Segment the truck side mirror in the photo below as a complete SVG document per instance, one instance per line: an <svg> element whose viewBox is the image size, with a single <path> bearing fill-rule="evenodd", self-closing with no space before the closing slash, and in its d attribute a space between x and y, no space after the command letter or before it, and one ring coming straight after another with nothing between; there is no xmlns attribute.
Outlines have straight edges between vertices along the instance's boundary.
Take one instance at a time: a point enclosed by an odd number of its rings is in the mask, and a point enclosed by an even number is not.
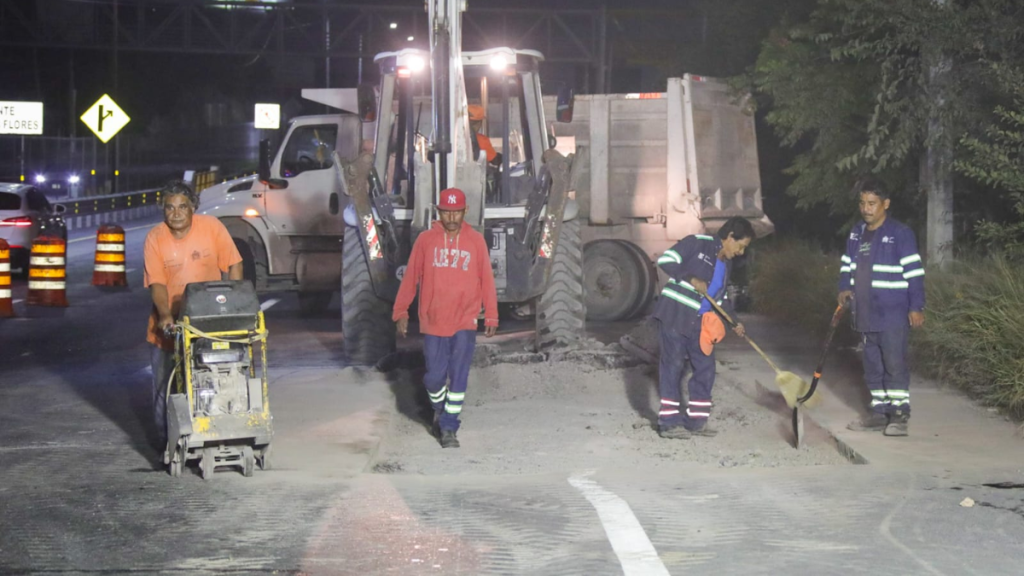
<svg viewBox="0 0 1024 576"><path fill-rule="evenodd" d="M574 90L564 85L558 90L556 109L556 121L563 123L570 123L573 117L574 97Z"/></svg>
<svg viewBox="0 0 1024 576"><path fill-rule="evenodd" d="M358 113L362 122L372 122L376 120L377 106L375 88L374 84L364 84L357 85L357 93Z"/></svg>

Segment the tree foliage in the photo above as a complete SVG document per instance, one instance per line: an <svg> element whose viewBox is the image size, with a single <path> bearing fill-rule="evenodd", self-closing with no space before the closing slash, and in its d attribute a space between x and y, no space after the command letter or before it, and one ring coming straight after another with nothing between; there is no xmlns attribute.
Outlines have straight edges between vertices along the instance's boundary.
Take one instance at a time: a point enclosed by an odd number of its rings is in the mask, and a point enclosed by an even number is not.
<svg viewBox="0 0 1024 576"><path fill-rule="evenodd" d="M800 208L826 202L835 213L852 212L853 202L847 193L857 173L876 173L909 203L920 199L917 188L918 156L926 145L953 145L962 134L974 135L992 113L993 62L1004 62L1019 56L1023 4L1013 0L952 1L948 0L817 0L808 14L777 28L764 43L754 69L754 86L770 100L767 118L784 143L798 151L788 172L795 177L788 191L797 198ZM943 130L929 130L929 124L941 126Z"/></svg>

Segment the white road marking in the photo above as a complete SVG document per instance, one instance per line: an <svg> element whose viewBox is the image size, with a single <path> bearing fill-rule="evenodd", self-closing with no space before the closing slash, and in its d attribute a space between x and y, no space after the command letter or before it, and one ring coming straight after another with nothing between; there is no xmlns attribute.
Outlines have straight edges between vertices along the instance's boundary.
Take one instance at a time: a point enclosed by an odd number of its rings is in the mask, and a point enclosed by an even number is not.
<svg viewBox="0 0 1024 576"><path fill-rule="evenodd" d="M280 298L272 298L262 303L260 307L262 311L266 311L266 310L280 302Z"/></svg>
<svg viewBox="0 0 1024 576"><path fill-rule="evenodd" d="M890 543L908 556L928 572L936 576L943 576L944 573L934 567L925 560L916 554L907 546L898 540L891 532L891 524L893 519L902 509L906 502L906 496L900 498L898 503L894 509L885 517L879 526L879 531ZM910 489L909 486L907 492L909 493Z"/></svg>
<svg viewBox="0 0 1024 576"><path fill-rule="evenodd" d="M23 302L23 299L17 299L12 301L12 304L17 304Z"/></svg>
<svg viewBox="0 0 1024 576"><path fill-rule="evenodd" d="M626 576L668 576L669 574L652 543L626 501L587 478L592 472L571 476L567 481L580 491L596 510L607 535L609 541L618 558Z"/></svg>
<svg viewBox="0 0 1024 576"><path fill-rule="evenodd" d="M131 273L137 270L134 268L128 268L126 271L126 273Z"/></svg>

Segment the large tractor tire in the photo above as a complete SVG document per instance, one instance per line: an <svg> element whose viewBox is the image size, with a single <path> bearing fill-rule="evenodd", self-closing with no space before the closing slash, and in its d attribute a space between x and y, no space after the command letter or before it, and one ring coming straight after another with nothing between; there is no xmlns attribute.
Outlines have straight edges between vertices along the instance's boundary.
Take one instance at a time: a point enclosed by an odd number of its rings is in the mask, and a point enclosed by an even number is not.
<svg viewBox="0 0 1024 576"><path fill-rule="evenodd" d="M353 365L372 365L395 349L395 326L391 319L392 307L391 303L378 298L373 288L365 252L354 228L347 227L344 234L342 254L341 305L342 328L345 354Z"/></svg>
<svg viewBox="0 0 1024 576"><path fill-rule="evenodd" d="M583 282L583 254L579 220L572 220L563 223L555 253L548 284L544 292L536 301L536 336L538 350L544 350L561 345L569 344L584 337L586 311Z"/></svg>
<svg viewBox="0 0 1024 576"><path fill-rule="evenodd" d="M626 319L634 318L645 313L650 304L653 300L656 287L658 282L657 269L647 254L637 245L625 240L618 240L633 252L639 272L640 276L641 289L634 303L634 308L628 315Z"/></svg>

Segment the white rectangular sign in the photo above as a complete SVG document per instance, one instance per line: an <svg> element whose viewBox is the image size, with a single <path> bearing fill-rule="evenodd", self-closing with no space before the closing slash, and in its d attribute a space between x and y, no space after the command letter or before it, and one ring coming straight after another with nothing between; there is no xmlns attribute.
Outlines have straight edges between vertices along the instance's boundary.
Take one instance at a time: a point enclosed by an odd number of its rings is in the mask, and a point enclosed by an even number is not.
<svg viewBox="0 0 1024 576"><path fill-rule="evenodd" d="M255 106L255 128L260 129L279 129L280 125L280 105L269 103L257 103Z"/></svg>
<svg viewBox="0 0 1024 576"><path fill-rule="evenodd" d="M0 134L39 135L43 133L43 102L0 101Z"/></svg>

